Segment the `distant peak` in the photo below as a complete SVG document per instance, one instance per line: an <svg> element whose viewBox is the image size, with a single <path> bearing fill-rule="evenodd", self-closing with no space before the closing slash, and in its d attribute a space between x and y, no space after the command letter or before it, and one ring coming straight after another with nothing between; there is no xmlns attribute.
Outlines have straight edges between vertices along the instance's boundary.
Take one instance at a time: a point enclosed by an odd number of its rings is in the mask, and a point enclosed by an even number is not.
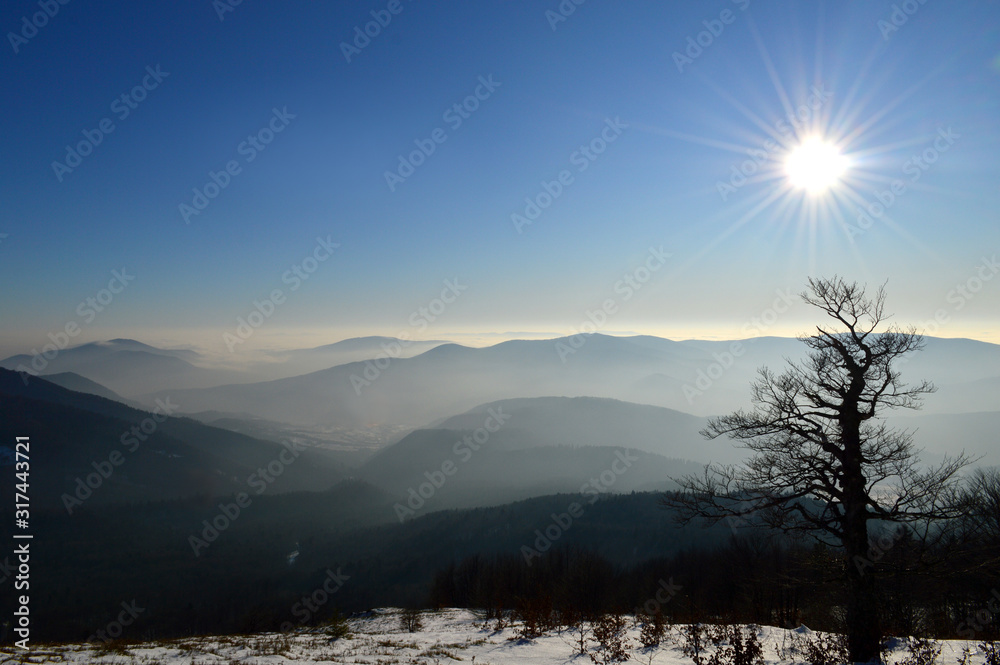
<svg viewBox="0 0 1000 665"><path fill-rule="evenodd" d="M123 347L139 347L149 349L155 348L133 339L125 338L113 338L115 339L97 341L83 344L79 347L87 347L87 346L104 348Z"/></svg>

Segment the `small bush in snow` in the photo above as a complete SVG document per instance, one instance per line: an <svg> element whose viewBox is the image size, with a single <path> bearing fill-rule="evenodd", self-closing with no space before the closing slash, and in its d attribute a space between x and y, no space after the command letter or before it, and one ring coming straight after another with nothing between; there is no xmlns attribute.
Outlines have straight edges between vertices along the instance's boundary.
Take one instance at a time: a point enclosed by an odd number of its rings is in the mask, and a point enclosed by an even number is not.
<svg viewBox="0 0 1000 665"><path fill-rule="evenodd" d="M631 645L626 635L627 629L627 621L620 613L605 615L593 624L594 639L599 643L597 649L589 654L592 661L598 665L609 665L613 663L625 662L630 659L629 649Z"/></svg>
<svg viewBox="0 0 1000 665"><path fill-rule="evenodd" d="M486 608L483 617L484 622L482 626L484 630L491 630L494 632L500 632L512 624L512 618L509 612L503 609L501 605L497 605ZM490 622L493 622L493 627L490 626Z"/></svg>
<svg viewBox="0 0 1000 665"><path fill-rule="evenodd" d="M661 611L658 609L652 615L648 614L642 614L637 617L640 629L640 644L645 648L649 648L658 647L665 638L668 624Z"/></svg>
<svg viewBox="0 0 1000 665"><path fill-rule="evenodd" d="M985 665L1000 665L1000 642L994 641L987 641L983 640L978 646L983 653L985 658Z"/></svg>
<svg viewBox="0 0 1000 665"><path fill-rule="evenodd" d="M714 650L708 661L708 665L763 665L763 648L758 638L759 627L755 625L744 626L727 624L712 627L707 633Z"/></svg>
<svg viewBox="0 0 1000 665"><path fill-rule="evenodd" d="M400 629L411 633L421 631L423 626L420 611L419 610L411 609L405 609L400 616Z"/></svg>
<svg viewBox="0 0 1000 665"><path fill-rule="evenodd" d="M827 635L815 634L811 636L798 638L796 646L804 659L810 665L841 665L850 662L848 646L846 636L840 634L832 633Z"/></svg>
<svg viewBox="0 0 1000 665"><path fill-rule="evenodd" d="M348 638L351 634L349 625L347 621L339 611L335 611L331 617L322 625L323 632L333 641L344 638Z"/></svg>
<svg viewBox="0 0 1000 665"><path fill-rule="evenodd" d="M691 658L695 665L705 665L706 659L707 639L704 625L699 623L690 623L682 629L682 650L685 656Z"/></svg>
<svg viewBox="0 0 1000 665"><path fill-rule="evenodd" d="M908 655L900 661L898 665L933 665L939 656L942 649L940 643L933 639L919 638L909 638L907 645Z"/></svg>
<svg viewBox="0 0 1000 665"><path fill-rule="evenodd" d="M574 608L567 608L560 613L560 620L570 634L575 651L574 655L586 655L588 652L588 644L590 640L592 631L590 626L583 614Z"/></svg>
<svg viewBox="0 0 1000 665"><path fill-rule="evenodd" d="M530 640L544 635L549 631L558 627L559 620L557 615L553 610L550 603L543 599L538 599L519 602L516 617L522 622L515 628L515 639L526 639Z"/></svg>

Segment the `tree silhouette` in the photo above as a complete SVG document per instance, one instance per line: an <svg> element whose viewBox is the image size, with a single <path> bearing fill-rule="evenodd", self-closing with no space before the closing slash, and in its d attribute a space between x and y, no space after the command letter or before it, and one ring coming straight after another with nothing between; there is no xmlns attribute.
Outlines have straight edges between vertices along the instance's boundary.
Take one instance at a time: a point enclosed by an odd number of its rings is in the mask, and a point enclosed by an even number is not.
<svg viewBox="0 0 1000 665"><path fill-rule="evenodd" d="M833 319L833 327L817 326L816 333L799 339L810 349L804 361L790 362L780 375L762 367L751 391L753 408L710 420L702 435L712 439L724 435L740 441L752 454L741 464L728 466L708 465L703 474L680 479L681 491L664 497L664 504L678 509L681 520L706 519L710 524L726 518L807 535L842 548L846 612L845 622L851 659L860 663L879 662L881 635L877 594L873 575L866 575L870 521L926 524L959 516L958 471L970 461L963 453L930 468L920 465L910 432L889 428L881 414L888 409L919 409L922 396L935 390L929 381L910 386L902 382L894 361L923 347L923 338L912 328L904 330L892 325L878 331L889 317L884 313L884 286L871 298L862 286L836 278L811 280L801 298Z"/></svg>

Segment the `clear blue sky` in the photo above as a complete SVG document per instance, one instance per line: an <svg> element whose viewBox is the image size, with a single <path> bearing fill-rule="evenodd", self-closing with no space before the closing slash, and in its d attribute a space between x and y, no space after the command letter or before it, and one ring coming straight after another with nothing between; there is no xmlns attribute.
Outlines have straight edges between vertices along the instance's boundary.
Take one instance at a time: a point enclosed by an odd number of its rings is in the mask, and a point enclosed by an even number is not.
<svg viewBox="0 0 1000 665"><path fill-rule="evenodd" d="M995 277L982 263L1000 250L1000 2L911 2L909 16L887 1L585 2L563 21L552 21L560 2L343 2L246 0L222 16L211 0L91 3L72 0L34 31L23 23L42 10L36 1L10 0L0 11L0 83L4 91L0 189L0 353L26 351L74 320L82 327L74 342L122 336L163 344L213 346L275 288L286 296L252 341L259 346L306 346L364 334L408 333L426 338L508 331L570 333L607 299L615 303L604 332L645 332L667 336L735 338L776 300L775 289L801 290L807 276L837 273L874 284L889 279L890 306L901 322L921 323L943 309L948 321L934 333L1000 341L1000 278L973 281L967 298L953 290L977 275ZM837 190L817 199L786 189L779 163L791 142L776 124L810 98L813 85L830 92L808 119L810 128L839 143L853 164ZM185 219L179 208L233 159L240 170L200 214ZM572 179L551 205L518 233L511 218L565 170ZM895 179L906 185L887 213L858 235L844 228ZM77 310L123 267L136 278L90 321ZM313 254L319 236L341 245L297 290L284 273ZM438 130L434 153L391 191L384 175ZM467 288L428 326L412 326L413 313L430 304L454 277ZM391 5L402 10L347 62L342 46ZM768 163L747 182L722 195L719 188L748 157L747 150L764 150ZM638 291L619 285L661 247L672 255ZM797 305L762 333L793 334L809 327L810 314ZM260 152L243 142L271 124L274 108L294 115ZM55 167L88 131L102 140L71 172ZM592 162L576 152L603 133L614 140ZM950 128L953 138L938 142L934 162L914 171L913 162ZM478 91L467 118L446 111ZM678 70L690 39L707 44ZM120 101L145 81L144 100Z"/></svg>

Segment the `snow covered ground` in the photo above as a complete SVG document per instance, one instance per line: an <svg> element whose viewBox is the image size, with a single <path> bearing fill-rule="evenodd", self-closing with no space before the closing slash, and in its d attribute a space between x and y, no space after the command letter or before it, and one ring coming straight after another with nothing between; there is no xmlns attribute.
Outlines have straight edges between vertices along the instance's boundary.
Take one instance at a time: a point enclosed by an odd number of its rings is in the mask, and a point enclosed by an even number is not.
<svg viewBox="0 0 1000 665"><path fill-rule="evenodd" d="M321 632L266 633L255 635L194 638L125 645L111 650L92 645L36 645L28 652L5 647L0 652L0 663L36 663L53 662L128 665L172 665L297 664L313 662L358 663L385 665L416 663L428 664L462 662L477 665L562 665L591 663L589 656L578 654L577 635L564 630L532 640L518 640L512 627L497 631L484 627L484 621L468 610L453 609L421 613L422 628L415 632L404 631L400 626L401 610L384 609L373 612L371 616L349 620L351 636L333 641ZM692 665L692 661L682 653L679 627L674 626L660 648L651 651L638 646L639 629L630 628L632 662L666 665ZM766 665L802 663L803 659L790 649L794 634L810 634L804 627L794 631L764 626L760 631ZM942 651L935 665L954 665L959 662L966 647L972 649L966 665L984 665L984 655L976 652L975 642L958 640L941 642ZM890 657L890 662L899 663L906 655L905 642ZM590 639L589 649L598 656L597 645Z"/></svg>

